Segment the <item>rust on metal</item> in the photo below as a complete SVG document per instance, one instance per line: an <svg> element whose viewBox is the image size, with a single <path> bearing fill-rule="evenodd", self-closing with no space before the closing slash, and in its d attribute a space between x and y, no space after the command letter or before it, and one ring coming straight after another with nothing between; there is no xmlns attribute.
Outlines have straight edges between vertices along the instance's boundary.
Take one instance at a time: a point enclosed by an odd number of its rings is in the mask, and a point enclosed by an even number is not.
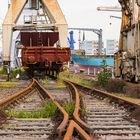
<svg viewBox="0 0 140 140"><path fill-rule="evenodd" d="M65 135L63 140L71 140L74 130L75 129L77 130L75 131L79 131L78 132L82 138L84 140L94 140L92 139L91 138L79 125L75 122L76 121L71 120L69 126L68 125L67 131Z"/></svg>
<svg viewBox="0 0 140 140"><path fill-rule="evenodd" d="M41 85L40 84L37 80L33 79L32 83L25 89L18 93L16 93L1 101L0 104L1 107L6 106L24 96L30 92L32 89L33 91L33 87L37 88L40 92L41 95L44 99L49 98L54 102L60 111L63 115L63 120L56 130L58 131L56 131L59 136L59 138L62 138L62 135L65 131L69 121L69 116L67 112L64 109L56 100L45 88ZM82 120L81 122L78 114L79 108L79 97L77 92L77 96L74 92L75 96L75 111L73 111L77 113L73 113L74 119L75 117L76 122L73 120L71 121L64 139L66 140L70 140L71 135L72 137L73 131L77 131L83 139L87 140L91 140L90 136L84 131L86 128L87 127L83 127L83 123ZM5 114L4 115L2 111L0 111L0 119L6 117ZM73 85L74 90L77 90L74 87ZM69 137L69 139L66 138Z"/></svg>
<svg viewBox="0 0 140 140"><path fill-rule="evenodd" d="M80 103L80 96L78 91L76 87L69 81L64 81L67 83L73 88L73 90L74 96L73 94L75 101L75 108L73 114L75 121L83 128L89 132L90 132L91 129L90 126L80 119L79 115Z"/></svg>
<svg viewBox="0 0 140 140"><path fill-rule="evenodd" d="M9 96L1 101L0 102L0 107L5 106L6 106L12 102L12 101L16 100L16 99L21 97L22 96L26 95L27 94L31 91L35 81L33 80L31 84L26 88L21 91L10 96Z"/></svg>
<svg viewBox="0 0 140 140"><path fill-rule="evenodd" d="M46 70L50 69L52 70L61 71L62 64L67 63L70 59L70 49L68 48L61 48L58 44L59 37L59 33L57 32L21 32L21 36L22 56L22 64L24 67L28 67L31 69L35 69L39 70L42 69Z"/></svg>
<svg viewBox="0 0 140 140"><path fill-rule="evenodd" d="M48 47L50 48L47 47L43 48L37 47L34 47L30 48L23 48L22 53L22 62L23 66L27 66L29 64L43 63L45 64L53 62L59 63L63 63L69 61L70 57L70 53L68 48L63 49L59 48L52 48Z"/></svg>
<svg viewBox="0 0 140 140"><path fill-rule="evenodd" d="M91 94L89 95L97 93L107 97L111 98L115 100L118 100L118 102L121 101L123 103L129 104L135 107L140 107L140 104L134 102L127 99L125 99L122 97L120 97L116 95L111 94L111 93L96 89L97 88L92 88L86 87L77 83L75 83L71 81L68 82L74 83L73 84L87 89L90 90L90 91L91 92L86 94Z"/></svg>
<svg viewBox="0 0 140 140"><path fill-rule="evenodd" d="M59 40L59 33L57 32L22 32L20 33L21 39L21 44L25 47L33 47L42 46L51 47L49 46L53 47L55 43Z"/></svg>
<svg viewBox="0 0 140 140"><path fill-rule="evenodd" d="M36 83L44 92L56 105L61 112L62 112L63 116L63 120L59 126L58 125L57 132L60 138L62 135L62 134L65 130L69 120L69 115L68 114L64 109L55 99L46 89L39 84L37 80L35 80Z"/></svg>
<svg viewBox="0 0 140 140"><path fill-rule="evenodd" d="M67 134L66 135L68 135L68 137L66 136L65 140L70 140L70 137L69 136L71 135L72 136L75 127L76 130L85 140L91 140L90 136L86 133L86 131L83 130L88 128L87 127L86 124L79 118L78 112L79 112L79 102L78 101L75 101L76 103L75 103L75 110L77 110L75 112L77 112L76 115L77 117L74 116L74 118L76 118L75 120L80 124L80 126L73 120L73 121L71 121L70 126L68 127ZM59 109L63 113L63 116L64 116L63 120L57 129L57 132L58 132L60 138L62 136L62 134L64 132L69 120L69 116L65 110L64 109L46 89L39 84L35 79L36 83L37 83L37 85L43 89L44 91L47 94L47 96L49 96L50 99L55 103ZM75 100L78 100L79 98L74 97L75 98ZM83 127L84 129L81 128L80 126L83 126L84 125L84 127ZM68 83L68 84L71 84L71 83ZM74 112L73 115L75 115ZM77 95L79 97L78 94ZM67 139L69 137L69 139ZM75 94L75 93L74 93ZM68 132L69 131L69 132Z"/></svg>

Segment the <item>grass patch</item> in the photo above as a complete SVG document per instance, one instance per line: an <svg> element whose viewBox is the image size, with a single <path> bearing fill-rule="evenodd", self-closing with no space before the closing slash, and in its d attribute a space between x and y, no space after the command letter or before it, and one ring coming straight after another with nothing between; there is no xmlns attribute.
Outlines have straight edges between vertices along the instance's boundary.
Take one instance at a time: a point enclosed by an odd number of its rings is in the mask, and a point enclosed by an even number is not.
<svg viewBox="0 0 140 140"><path fill-rule="evenodd" d="M74 111L75 106L74 103L65 103L63 106L66 112L67 112L71 117Z"/></svg>
<svg viewBox="0 0 140 140"><path fill-rule="evenodd" d="M108 82L108 81L111 77L112 74L109 72L103 71L98 74L97 75L97 79L98 79L96 83L97 85L98 86L105 87Z"/></svg>
<svg viewBox="0 0 140 140"><path fill-rule="evenodd" d="M111 93L114 95L115 94L117 96L122 97L122 98L134 103L139 104L140 104L140 99L134 98L124 94L116 93Z"/></svg>
<svg viewBox="0 0 140 140"><path fill-rule="evenodd" d="M70 74L69 72L65 71L66 72L61 72L59 75L59 79L66 79L74 82L85 86L88 87L92 87L95 82L96 81L92 80L81 78L82 77L76 74Z"/></svg>
<svg viewBox="0 0 140 140"><path fill-rule="evenodd" d="M56 88L65 88L66 87L64 82L62 81L64 80L58 79L57 82Z"/></svg>
<svg viewBox="0 0 140 140"><path fill-rule="evenodd" d="M55 81L56 83L52 85L50 84L47 85L46 83L49 83L49 81L52 81L47 78L45 78L40 80L40 81L45 84L46 89L47 88L65 88L66 87L62 79L58 79Z"/></svg>
<svg viewBox="0 0 140 140"><path fill-rule="evenodd" d="M12 87L16 85L16 82L0 82L0 86L5 87Z"/></svg>
<svg viewBox="0 0 140 140"><path fill-rule="evenodd" d="M58 113L58 109L56 105L51 101L45 101L43 107L40 109L33 111L30 112L26 111L17 111L19 112L12 110L7 110L6 112L9 116L19 118L46 118L53 117Z"/></svg>
<svg viewBox="0 0 140 140"><path fill-rule="evenodd" d="M48 83L49 81L49 79L47 78L42 78L44 79L39 80L44 83Z"/></svg>

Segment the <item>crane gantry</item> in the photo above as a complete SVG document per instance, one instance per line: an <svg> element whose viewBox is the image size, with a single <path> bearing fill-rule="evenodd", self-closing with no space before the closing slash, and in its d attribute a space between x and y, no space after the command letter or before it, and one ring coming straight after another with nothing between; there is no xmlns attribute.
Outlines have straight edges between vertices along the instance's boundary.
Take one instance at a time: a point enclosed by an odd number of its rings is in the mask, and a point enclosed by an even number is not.
<svg viewBox="0 0 140 140"><path fill-rule="evenodd" d="M64 47L65 46L67 46L67 23L65 18L59 5L57 0L11 0L8 10L2 25L3 35L3 61L4 65L10 65L10 59L13 36L15 32L16 31L20 32L21 31L26 31L49 30L58 31L60 40L59 39L59 44Z"/></svg>

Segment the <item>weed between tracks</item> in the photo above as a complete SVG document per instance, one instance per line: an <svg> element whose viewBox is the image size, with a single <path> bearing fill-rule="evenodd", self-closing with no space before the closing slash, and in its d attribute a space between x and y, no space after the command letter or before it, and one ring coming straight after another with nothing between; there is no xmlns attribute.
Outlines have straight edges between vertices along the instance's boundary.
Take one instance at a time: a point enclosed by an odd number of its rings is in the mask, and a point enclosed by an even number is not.
<svg viewBox="0 0 140 140"><path fill-rule="evenodd" d="M70 74L70 73L65 71L65 72L60 73L59 76L60 79L67 79L76 83L83 85L87 87L92 87L95 82L95 81L87 79L84 79L82 78L78 75L74 74Z"/></svg>
<svg viewBox="0 0 140 140"><path fill-rule="evenodd" d="M63 107L64 107L65 110L71 117L74 111L75 106L74 103L64 103Z"/></svg>
<svg viewBox="0 0 140 140"><path fill-rule="evenodd" d="M19 118L47 118L56 116L58 112L58 109L56 105L51 101L45 101L43 107L40 109L29 112L27 111L17 111L19 112L12 110L7 110L6 112L9 116Z"/></svg>
<svg viewBox="0 0 140 140"><path fill-rule="evenodd" d="M8 88L9 87L14 87L16 84L16 82L0 82L0 86Z"/></svg>

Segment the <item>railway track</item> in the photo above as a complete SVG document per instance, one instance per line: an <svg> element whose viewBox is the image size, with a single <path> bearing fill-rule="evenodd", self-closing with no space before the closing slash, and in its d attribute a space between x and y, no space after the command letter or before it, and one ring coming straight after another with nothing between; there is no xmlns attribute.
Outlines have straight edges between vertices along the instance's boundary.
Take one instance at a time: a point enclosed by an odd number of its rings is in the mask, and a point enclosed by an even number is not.
<svg viewBox="0 0 140 140"><path fill-rule="evenodd" d="M23 89L24 88L25 88L29 85L30 81L29 80L25 81L26 80L21 80L17 82L10 82L12 83L6 82L0 82L0 101L9 96Z"/></svg>
<svg viewBox="0 0 140 140"><path fill-rule="evenodd" d="M54 96L55 93L50 94L38 81L34 80L33 81L28 87L23 90L19 92L9 96L1 101L0 104L1 111L0 112L1 123L0 132L0 139L10 140L13 139L13 140L20 139L33 139L37 140L44 139L55 139L62 140L60 139L70 140L73 134L73 132L75 132L80 135L80 136L76 136L79 140L80 139L81 135L84 139L90 139L89 135L73 120L72 119L69 124L69 115L67 113L63 108L57 101L57 100L60 102L66 99L66 98L63 98L63 100L60 100L59 96L55 97ZM52 100L55 105L56 105L63 117L61 122L55 129L56 125L52 122L51 118L23 118L9 118L5 112L10 109L12 108L12 111L17 112L23 111L30 112L35 112L35 110L40 108L42 106L42 102L47 99ZM66 94L66 89L63 89L62 91L61 89L62 95ZM70 97L67 92L67 98L70 98ZM52 136L54 136L54 132L55 132L56 136L52 138ZM74 134L73 138L76 138Z"/></svg>
<svg viewBox="0 0 140 140"><path fill-rule="evenodd" d="M131 115L129 111L133 109L136 109L140 107L140 105L131 102L120 98L116 96L112 96L111 94L97 90L87 88L77 84L72 83L78 88L79 94L80 98L81 97L84 108L86 110L86 114L84 118L84 120L86 124L82 125L84 129L89 128L89 132L91 136L97 139L106 140L139 140L140 138L140 127L137 120L134 119L130 117Z"/></svg>
<svg viewBox="0 0 140 140"><path fill-rule="evenodd" d="M64 85L63 85L60 87L58 87L58 85L57 81L51 80L50 80L46 83L42 83L43 85L46 89L47 91L48 89L48 91L57 101L61 103L64 102L70 102L70 99L71 97L69 89Z"/></svg>
<svg viewBox="0 0 140 140"><path fill-rule="evenodd" d="M5 99L0 102L1 109L0 114L1 122L2 124L0 128L0 139L5 139L10 140L11 137L16 140L17 139L33 139L37 140L39 139L74 140L72 139L81 140L132 140L132 139L136 140L140 139L140 128L136 120L130 118L129 110L139 108L139 105L112 95L95 89L89 89L69 81L65 81L66 86L63 88L56 88L54 83L52 84L52 88L46 89L44 85L36 80L33 81L27 88L20 92L16 93ZM8 108L12 108L13 111L18 111L35 112L35 109L38 109L42 107L42 103L45 100L50 100L56 105L59 110L61 114L61 122L57 123L57 126L51 118L9 118L4 112ZM70 117L63 107L64 102L74 103L75 107L72 115ZM86 111L85 116L81 116L80 112L83 110L83 106Z"/></svg>
<svg viewBox="0 0 140 140"><path fill-rule="evenodd" d="M111 105L106 101L104 101L100 100L93 96L85 95L82 94L84 99L85 107L85 108L87 112L85 119L87 124L90 125L90 126L93 131L92 130L92 135L96 135L99 136L104 139L111 140L115 140L119 139L124 140L140 139L140 128L134 120L129 120L128 118L129 114L127 113L125 109L121 109L117 107L115 107Z"/></svg>
<svg viewBox="0 0 140 140"><path fill-rule="evenodd" d="M54 129L54 124L51 119L45 118L26 118L26 113L24 119L24 115L23 118L13 118L7 119L7 121L3 123L2 124L0 128L0 139L9 140L14 139L12 140L25 139L36 139L34 140L43 139L48 139L50 135ZM26 95L23 96L18 96L20 97L15 96L12 100L12 96L10 96L9 100L6 98L5 102L1 102L1 105L6 105L6 107L4 106L5 109L7 109L7 107L11 109L12 107L12 112L21 112L19 113L26 112L31 112L36 111L36 110L41 108L43 103L43 100L45 100L45 98L41 98L41 93L40 95L39 91L32 87L33 86L33 82L29 87L29 88L33 88L32 90L28 89L29 90L28 93L25 89L25 91L21 93ZM20 93L16 94L18 95L18 94L20 95Z"/></svg>

